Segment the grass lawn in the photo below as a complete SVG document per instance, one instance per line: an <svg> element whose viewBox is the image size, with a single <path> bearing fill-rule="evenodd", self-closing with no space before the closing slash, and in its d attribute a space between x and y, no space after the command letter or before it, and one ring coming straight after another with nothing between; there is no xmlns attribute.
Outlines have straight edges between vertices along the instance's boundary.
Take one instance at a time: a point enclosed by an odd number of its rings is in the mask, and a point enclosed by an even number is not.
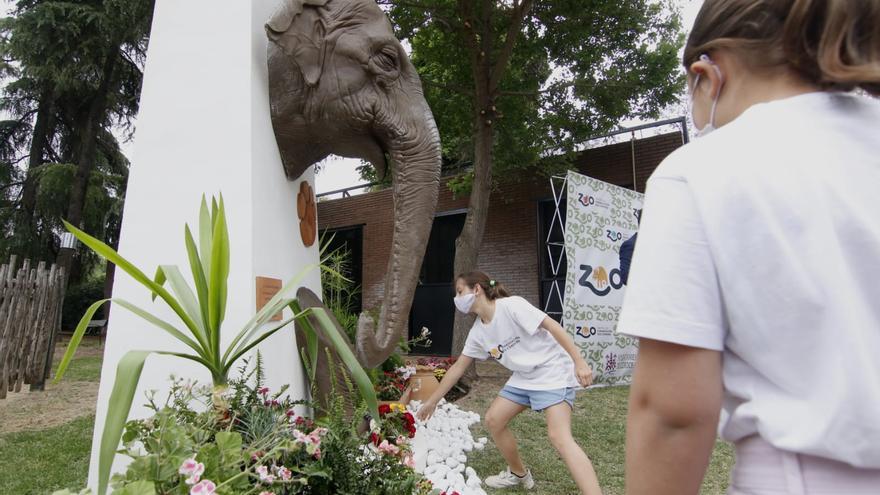
<svg viewBox="0 0 880 495"><path fill-rule="evenodd" d="M48 384L45 392L24 392L0 402L0 495L45 495L62 488L82 488L86 482L94 419L94 408L101 365L102 348L89 341L71 364L65 379L58 385ZM578 394L572 432L593 462L605 495L620 495L624 493L624 442L628 387L592 389ZM524 459L535 475L537 485L534 491L527 492L519 490L488 491L492 493L523 493L565 495L578 493L566 468L546 438L546 424L542 414L527 411L515 419L512 426ZM483 414L507 378L508 372L496 364L480 363L481 382L469 395L457 402L460 407ZM732 447L720 441L716 447L701 493L706 495L723 494L727 486L729 471L733 463ZM469 462L483 479L504 469L505 463L490 441L485 450L470 453ZM480 424L473 427L475 437L489 436Z"/></svg>
<svg viewBox="0 0 880 495"><path fill-rule="evenodd" d="M622 495L624 491L624 458L625 424L629 387L609 387L580 392L577 397L572 427L574 436L594 464L604 495ZM579 493L564 463L558 456L546 437L546 423L543 415L529 410L517 417L512 424L512 429L518 441L521 455L535 477L537 485L534 491L516 490L486 490L490 493L529 493L563 495ZM724 494L727 487L729 473L734 461L733 449L728 443L718 441L701 492L706 495ZM507 376L492 376L497 371L481 369L481 382L477 390L457 403L462 407L483 414L505 381ZM469 454L469 463L482 478L497 473L507 466L494 444L482 424L473 426L474 437L487 436L490 440L485 450Z"/></svg>
<svg viewBox="0 0 880 495"><path fill-rule="evenodd" d="M86 485L94 419L93 415L76 419L63 425L43 430L11 433L0 436L0 493L11 495L46 495L55 490L66 488L80 488Z"/></svg>

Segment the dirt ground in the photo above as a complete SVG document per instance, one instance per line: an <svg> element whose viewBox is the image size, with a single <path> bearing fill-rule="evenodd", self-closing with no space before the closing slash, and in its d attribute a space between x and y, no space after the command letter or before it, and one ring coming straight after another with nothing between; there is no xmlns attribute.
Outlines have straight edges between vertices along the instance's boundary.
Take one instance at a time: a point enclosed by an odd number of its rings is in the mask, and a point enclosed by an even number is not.
<svg viewBox="0 0 880 495"><path fill-rule="evenodd" d="M9 392L5 400L0 400L0 434L32 430L40 430L67 423L79 417L94 414L98 390L98 381L81 381L63 380L57 385L50 381L46 382L46 390L38 392L28 392L29 386L25 385L19 393ZM103 349L96 340L84 339L76 354L76 358L97 357L103 356ZM67 341L65 337L56 348L55 363L57 364L67 347ZM53 365L53 372L57 369Z"/></svg>

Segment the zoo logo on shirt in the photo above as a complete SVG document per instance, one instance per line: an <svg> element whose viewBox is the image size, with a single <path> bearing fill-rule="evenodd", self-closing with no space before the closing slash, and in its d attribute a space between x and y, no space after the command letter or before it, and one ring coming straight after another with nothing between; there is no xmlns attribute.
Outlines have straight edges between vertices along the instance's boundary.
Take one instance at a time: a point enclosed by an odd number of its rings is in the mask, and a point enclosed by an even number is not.
<svg viewBox="0 0 880 495"><path fill-rule="evenodd" d="M491 357L497 360L501 359L505 351L510 349L517 345L521 341L520 337L513 337L503 344L499 344L495 347L491 348L488 353Z"/></svg>
<svg viewBox="0 0 880 495"><path fill-rule="evenodd" d="M576 329L576 334L586 339L596 335L597 331L596 327L592 326L588 327L578 325L574 328Z"/></svg>
<svg viewBox="0 0 880 495"><path fill-rule="evenodd" d="M589 289L596 295L601 297L609 294L612 289L621 289L623 285L622 277L619 269L615 268L608 272L604 267L600 266L595 268L590 265L583 264L579 266L583 272L578 282L580 285Z"/></svg>

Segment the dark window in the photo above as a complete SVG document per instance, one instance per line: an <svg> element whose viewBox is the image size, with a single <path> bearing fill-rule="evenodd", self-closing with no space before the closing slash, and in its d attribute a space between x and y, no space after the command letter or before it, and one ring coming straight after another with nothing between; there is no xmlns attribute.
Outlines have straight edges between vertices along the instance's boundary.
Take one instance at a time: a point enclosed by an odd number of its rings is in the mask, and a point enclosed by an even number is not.
<svg viewBox="0 0 880 495"><path fill-rule="evenodd" d="M539 229L540 276L541 302L541 307L548 315L560 322L562 317L562 302L564 298L564 290L567 265L564 242L564 226L566 218L566 199L564 196L561 201L558 215L557 216L555 201L551 199L538 201Z"/></svg>
<svg viewBox="0 0 880 495"><path fill-rule="evenodd" d="M419 335L423 326L431 331L431 345L427 347L419 347L412 349L412 353L449 356L451 349L455 309L453 301L454 293L453 281L454 271L455 242L464 226L465 214L455 214L437 216L433 223L420 274L419 283L415 291L409 322L410 326L409 336L411 340Z"/></svg>
<svg viewBox="0 0 880 495"><path fill-rule="evenodd" d="M327 229L321 232L323 238L330 239L325 253L330 253L338 249L343 249L349 253L349 269L342 275L353 281L353 286L357 288L356 293L352 299L350 309L352 313L359 314L362 310L362 286L363 235L363 227L361 226L332 229Z"/></svg>

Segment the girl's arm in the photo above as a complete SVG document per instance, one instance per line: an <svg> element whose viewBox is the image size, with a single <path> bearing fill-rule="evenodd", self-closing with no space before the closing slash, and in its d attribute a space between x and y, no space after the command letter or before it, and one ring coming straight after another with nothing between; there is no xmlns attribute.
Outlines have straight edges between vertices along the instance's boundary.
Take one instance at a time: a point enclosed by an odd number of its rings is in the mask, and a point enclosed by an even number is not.
<svg viewBox="0 0 880 495"><path fill-rule="evenodd" d="M575 372L577 379L581 386L586 387L592 383L592 371L582 356L579 349L575 345L572 339L559 323L550 317L546 317L541 324L541 328L547 330L571 357L575 365Z"/></svg>
<svg viewBox="0 0 880 495"><path fill-rule="evenodd" d="M640 344L630 395L626 437L626 495L697 495L714 446L722 399L722 381L721 352L696 348L642 338Z"/></svg>
<svg viewBox="0 0 880 495"><path fill-rule="evenodd" d="M426 420L432 415L434 410L439 402L459 380L474 360L471 356L460 355L456 361L447 371L434 393L422 404L417 413L417 419L422 420Z"/></svg>

